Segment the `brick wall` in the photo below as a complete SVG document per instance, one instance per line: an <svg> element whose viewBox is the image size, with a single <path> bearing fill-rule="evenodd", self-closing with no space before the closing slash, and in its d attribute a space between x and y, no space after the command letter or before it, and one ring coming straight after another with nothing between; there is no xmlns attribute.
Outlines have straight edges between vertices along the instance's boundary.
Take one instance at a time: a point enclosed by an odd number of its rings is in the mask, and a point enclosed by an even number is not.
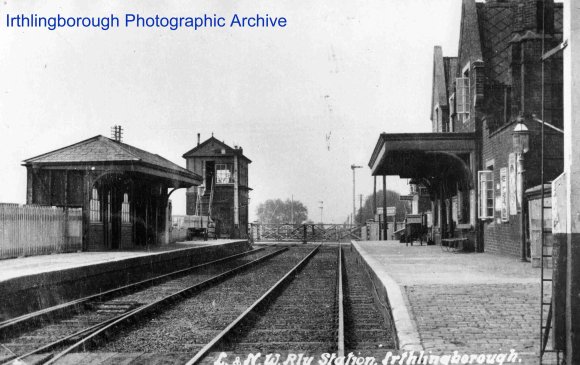
<svg viewBox="0 0 580 365"><path fill-rule="evenodd" d="M513 216L511 211L509 217L509 222L501 222L500 212L496 210L494 213L494 219L483 221L484 251L503 254L518 256L520 255L520 240L521 234L519 213ZM494 196L500 196L500 191L497 186L500 184L500 169L508 166L509 154L513 152L512 133L513 128L511 124L491 134L490 133L486 123L484 121L483 140L482 147L483 157L482 164L485 169L487 161L493 160L494 192Z"/></svg>
<svg viewBox="0 0 580 365"><path fill-rule="evenodd" d="M495 220L484 221L484 251L520 256L521 244L520 215L510 215L509 222L498 222L499 212L495 211ZM494 192L496 197L501 192L496 188L500 182L500 169L508 166L509 154L513 152L512 132L516 123L511 123L496 131L491 133L484 122L483 140L482 147L483 158L482 163L484 169L487 161L493 160ZM530 131L530 151L524 155L525 181L524 191L540 184L541 154L541 124L528 120L526 124ZM552 180L563 171L563 135L546 127L545 132L545 150L544 181L548 182Z"/></svg>

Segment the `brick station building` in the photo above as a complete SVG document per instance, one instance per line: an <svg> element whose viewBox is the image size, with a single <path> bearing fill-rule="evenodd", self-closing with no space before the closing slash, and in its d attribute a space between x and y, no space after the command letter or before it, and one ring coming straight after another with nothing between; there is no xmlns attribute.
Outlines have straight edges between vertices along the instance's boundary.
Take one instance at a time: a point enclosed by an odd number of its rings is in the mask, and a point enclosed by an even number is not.
<svg viewBox="0 0 580 365"><path fill-rule="evenodd" d="M458 53L457 57L444 57L441 47L434 48L431 119L432 133L381 134L373 152L369 165L374 176L387 175L398 175L426 189L431 199L431 207L426 212L432 217L432 238L438 243L445 237L465 237L476 250L512 255L521 255L521 228L520 219L522 204L519 200L517 159L512 140L513 129L522 121L530 132L529 151L524 154L524 190L540 184L541 118L545 121L545 182L549 182L561 173L563 166L563 93L562 88L563 74L562 57L557 54L546 61L542 72L542 55L562 42L563 4L547 0L490 0L483 2L463 0Z"/></svg>

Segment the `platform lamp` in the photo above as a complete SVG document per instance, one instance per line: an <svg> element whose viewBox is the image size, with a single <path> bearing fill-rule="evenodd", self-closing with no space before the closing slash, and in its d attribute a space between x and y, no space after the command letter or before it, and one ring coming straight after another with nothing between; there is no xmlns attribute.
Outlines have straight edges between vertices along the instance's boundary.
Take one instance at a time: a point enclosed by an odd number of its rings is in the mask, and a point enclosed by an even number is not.
<svg viewBox="0 0 580 365"><path fill-rule="evenodd" d="M520 202L520 214L521 236L521 255L520 262L527 262L526 247L525 222L524 209L524 163L524 154L528 152L529 148L529 130L525 124L522 116L517 117L517 123L512 134L514 151L517 155L517 164L518 174L520 178L518 186Z"/></svg>

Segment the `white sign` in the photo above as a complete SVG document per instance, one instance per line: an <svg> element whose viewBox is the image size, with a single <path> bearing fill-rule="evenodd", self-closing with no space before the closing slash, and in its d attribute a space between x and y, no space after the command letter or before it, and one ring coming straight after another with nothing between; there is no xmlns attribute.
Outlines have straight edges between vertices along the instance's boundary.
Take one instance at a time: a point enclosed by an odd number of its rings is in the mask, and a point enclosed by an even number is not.
<svg viewBox="0 0 580 365"><path fill-rule="evenodd" d="M509 177L508 179L509 183L509 189L508 193L509 197L509 211L510 215L517 215L517 194L518 196L517 187L517 182L516 178L517 174L516 159L514 153L510 153L508 161Z"/></svg>
<svg viewBox="0 0 580 365"><path fill-rule="evenodd" d="M508 176L508 172L506 167L500 169L500 185L501 207L501 219L504 223L509 221L509 213L508 208L509 210L508 195L508 181L507 183Z"/></svg>
<svg viewBox="0 0 580 365"><path fill-rule="evenodd" d="M396 212L396 207L392 206L394 207L387 207L387 216L395 216ZM383 215L383 207L377 207L377 214L382 215Z"/></svg>

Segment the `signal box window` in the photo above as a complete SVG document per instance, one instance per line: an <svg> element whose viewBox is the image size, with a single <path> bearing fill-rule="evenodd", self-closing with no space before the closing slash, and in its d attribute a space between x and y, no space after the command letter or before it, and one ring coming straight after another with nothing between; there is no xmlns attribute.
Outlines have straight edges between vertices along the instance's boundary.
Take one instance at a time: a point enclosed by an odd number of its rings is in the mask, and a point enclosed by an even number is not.
<svg viewBox="0 0 580 365"><path fill-rule="evenodd" d="M231 164L216 164L216 183L219 184L231 184L234 182L233 179L233 168Z"/></svg>

